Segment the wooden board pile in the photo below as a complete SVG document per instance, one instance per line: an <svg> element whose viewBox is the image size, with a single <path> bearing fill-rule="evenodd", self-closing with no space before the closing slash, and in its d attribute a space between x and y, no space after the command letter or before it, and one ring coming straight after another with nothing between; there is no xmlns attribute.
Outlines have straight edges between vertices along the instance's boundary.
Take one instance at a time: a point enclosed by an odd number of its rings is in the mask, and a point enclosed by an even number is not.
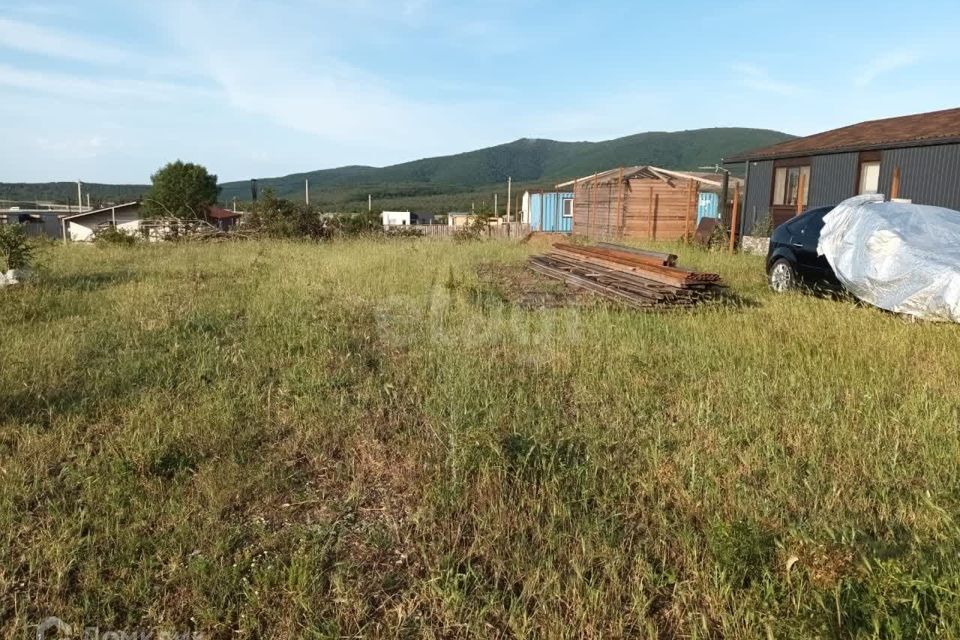
<svg viewBox="0 0 960 640"><path fill-rule="evenodd" d="M647 251L606 243L588 247L560 243L555 245L548 255L531 257L529 267L539 273L565 282L573 286L590 290L633 307L642 308L689 307L715 296L723 287L720 275L693 271L676 266L677 255Z"/></svg>

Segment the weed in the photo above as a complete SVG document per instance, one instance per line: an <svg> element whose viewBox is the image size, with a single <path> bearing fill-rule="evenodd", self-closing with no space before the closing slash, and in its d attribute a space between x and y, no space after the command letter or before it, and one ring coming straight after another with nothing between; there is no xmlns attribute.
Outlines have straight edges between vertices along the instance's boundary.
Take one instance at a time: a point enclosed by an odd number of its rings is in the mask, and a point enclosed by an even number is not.
<svg viewBox="0 0 960 640"><path fill-rule="evenodd" d="M770 569L776 549L775 540L772 534L757 523L742 520L731 523L719 522L714 526L709 544L719 566L726 575L731 584L738 588L747 588L764 577Z"/></svg>

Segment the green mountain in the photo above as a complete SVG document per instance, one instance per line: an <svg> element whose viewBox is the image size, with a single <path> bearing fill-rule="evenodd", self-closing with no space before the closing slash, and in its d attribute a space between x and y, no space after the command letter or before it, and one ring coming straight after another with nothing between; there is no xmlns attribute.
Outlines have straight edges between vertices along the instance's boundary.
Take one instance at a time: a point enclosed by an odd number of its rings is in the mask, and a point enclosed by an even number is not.
<svg viewBox="0 0 960 640"><path fill-rule="evenodd" d="M558 182L621 166L649 164L671 169L692 169L720 162L723 157L790 139L791 135L769 130L742 128L712 128L677 132L649 132L601 142L562 142L540 139L522 139L507 144L450 156L429 158L381 168L361 166L350 166L257 180L259 189L271 188L280 196L303 200L305 178L310 180L311 201L328 210L365 210L368 195L372 195L376 209L398 208L438 212L469 209L472 204L490 206L495 189L503 202L507 177L512 177L518 191L532 187L548 187ZM0 184L0 199L17 200L53 199L62 201L77 191L74 183L51 183L39 185ZM146 187L135 185L88 185L94 200L126 199L144 191ZM251 196L249 181L222 183L221 200L249 200Z"/></svg>
<svg viewBox="0 0 960 640"><path fill-rule="evenodd" d="M311 200L328 208L353 210L365 208L368 194L373 196L377 208L404 208L440 212L469 208L471 203L491 205L495 188L504 202L506 177L511 176L518 188L549 187L555 183L616 167L647 164L673 169L692 169L717 163L725 156L791 139L790 135L770 130L739 128L713 128L677 132L648 132L602 142L562 142L540 139L523 139L497 146L456 155L424 159L382 168L354 166L258 180L258 189L270 188L280 195L302 200L305 178L310 180ZM224 200L251 198L248 181L222 184Z"/></svg>

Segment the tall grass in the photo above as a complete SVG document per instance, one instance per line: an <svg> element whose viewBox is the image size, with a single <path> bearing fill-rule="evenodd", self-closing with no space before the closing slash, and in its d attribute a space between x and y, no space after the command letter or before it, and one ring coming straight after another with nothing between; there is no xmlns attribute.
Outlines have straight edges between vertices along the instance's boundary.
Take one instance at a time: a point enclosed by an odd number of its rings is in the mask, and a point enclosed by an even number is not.
<svg viewBox="0 0 960 640"><path fill-rule="evenodd" d="M0 293L0 620L6 637L20 637L48 615L105 629L191 629L212 637L384 637L939 638L960 636L960 465L960 345L956 326L917 324L847 301L766 292L760 259L679 249L683 263L722 272L738 301L688 312L638 313L611 308L527 310L512 307L474 275L480 262L518 263L542 247L491 242L460 244L412 241L307 244L270 242L193 246L48 248L40 282Z"/></svg>

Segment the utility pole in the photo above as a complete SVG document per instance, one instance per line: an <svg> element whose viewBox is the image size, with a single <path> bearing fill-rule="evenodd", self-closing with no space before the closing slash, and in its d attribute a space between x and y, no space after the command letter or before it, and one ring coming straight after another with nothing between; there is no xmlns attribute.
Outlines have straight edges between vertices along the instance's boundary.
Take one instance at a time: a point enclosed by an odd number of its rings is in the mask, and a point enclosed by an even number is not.
<svg viewBox="0 0 960 640"><path fill-rule="evenodd" d="M508 188L506 210L507 223L509 224L511 221L511 206L512 184L512 177L508 177Z"/></svg>
<svg viewBox="0 0 960 640"><path fill-rule="evenodd" d="M77 181L78 207L78 213L82 211L82 194L81 192L82 188L82 184L80 180ZM69 206L68 209L69 211Z"/></svg>
<svg viewBox="0 0 960 640"><path fill-rule="evenodd" d="M372 212L372 194L368 194L368 212Z"/></svg>
<svg viewBox="0 0 960 640"><path fill-rule="evenodd" d="M497 195L495 192L493 200L493 217L497 217L498 211L498 206Z"/></svg>
<svg viewBox="0 0 960 640"><path fill-rule="evenodd" d="M305 202L308 206L310 202L309 183L309 179L305 177Z"/></svg>

